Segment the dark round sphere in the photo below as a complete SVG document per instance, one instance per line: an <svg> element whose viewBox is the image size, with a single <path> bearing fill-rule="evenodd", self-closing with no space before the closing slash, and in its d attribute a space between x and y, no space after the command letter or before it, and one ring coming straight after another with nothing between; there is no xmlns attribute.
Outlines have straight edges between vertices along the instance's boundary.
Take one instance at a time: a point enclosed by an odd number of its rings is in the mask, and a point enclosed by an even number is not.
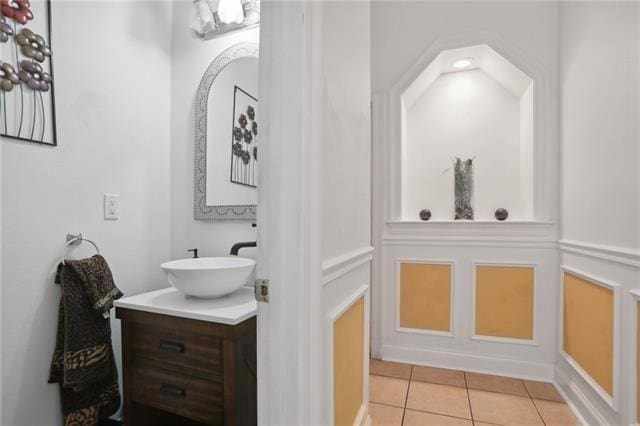
<svg viewBox="0 0 640 426"><path fill-rule="evenodd" d="M495 211L495 216L497 220L502 221L506 220L509 214L507 210L503 208L500 208Z"/></svg>
<svg viewBox="0 0 640 426"><path fill-rule="evenodd" d="M420 219L424 221L428 221L431 217L431 213L429 209L424 209L420 211L419 215Z"/></svg>

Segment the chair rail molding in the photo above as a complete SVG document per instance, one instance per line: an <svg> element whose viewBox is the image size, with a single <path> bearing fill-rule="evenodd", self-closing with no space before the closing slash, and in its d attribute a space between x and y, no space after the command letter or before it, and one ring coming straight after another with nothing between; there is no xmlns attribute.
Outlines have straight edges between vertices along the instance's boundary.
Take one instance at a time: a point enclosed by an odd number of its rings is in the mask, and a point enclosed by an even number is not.
<svg viewBox="0 0 640 426"><path fill-rule="evenodd" d="M531 246L541 246L556 249L557 243L555 224L551 222L519 221L505 222L478 221L466 222L447 221L429 222L406 221L394 221L385 223L382 235L383 244L394 243L426 241L430 244L453 242L457 244L483 245L492 246L510 244L516 244L524 247Z"/></svg>
<svg viewBox="0 0 640 426"><path fill-rule="evenodd" d="M560 251L581 255L606 261L613 262L637 268L640 268L640 250L636 250L615 246L583 242L574 240L563 239L558 242Z"/></svg>
<svg viewBox="0 0 640 426"><path fill-rule="evenodd" d="M370 246L365 246L326 260L322 262L322 285L326 285L349 272L359 267L372 261L373 257L374 247Z"/></svg>

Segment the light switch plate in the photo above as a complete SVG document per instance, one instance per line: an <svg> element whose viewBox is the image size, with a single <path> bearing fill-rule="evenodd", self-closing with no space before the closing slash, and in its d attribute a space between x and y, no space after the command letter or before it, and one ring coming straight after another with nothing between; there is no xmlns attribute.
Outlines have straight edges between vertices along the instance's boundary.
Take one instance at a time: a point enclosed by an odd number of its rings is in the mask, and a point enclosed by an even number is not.
<svg viewBox="0 0 640 426"><path fill-rule="evenodd" d="M104 220L118 220L119 216L119 194L112 194L104 193Z"/></svg>

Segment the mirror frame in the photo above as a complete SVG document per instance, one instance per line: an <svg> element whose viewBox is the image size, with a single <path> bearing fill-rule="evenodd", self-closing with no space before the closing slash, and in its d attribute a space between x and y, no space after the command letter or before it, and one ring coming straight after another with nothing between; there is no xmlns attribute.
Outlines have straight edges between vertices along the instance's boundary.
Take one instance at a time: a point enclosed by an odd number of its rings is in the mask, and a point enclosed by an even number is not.
<svg viewBox="0 0 640 426"><path fill-rule="evenodd" d="M258 58L259 44L251 42L241 42L226 49L213 60L205 72L201 80L196 94L195 105L195 148L194 171L194 220L228 221L256 221L257 205L207 205L206 194L207 146L207 110L210 89L216 78L225 67L237 60L245 58Z"/></svg>

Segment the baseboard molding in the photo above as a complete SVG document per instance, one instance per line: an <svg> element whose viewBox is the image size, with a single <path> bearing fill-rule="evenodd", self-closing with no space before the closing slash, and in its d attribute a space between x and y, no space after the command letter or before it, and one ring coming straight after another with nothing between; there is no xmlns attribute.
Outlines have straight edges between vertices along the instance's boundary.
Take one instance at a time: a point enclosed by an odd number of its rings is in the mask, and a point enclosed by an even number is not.
<svg viewBox="0 0 640 426"><path fill-rule="evenodd" d="M548 364L502 358L466 353L430 350L390 345L382 345L382 359L384 360L436 367L499 375L548 382L552 382L554 375L554 364Z"/></svg>
<svg viewBox="0 0 640 426"><path fill-rule="evenodd" d="M605 418L610 417L602 414L598 408L593 404L580 388L580 386L571 377L571 375L566 372L557 364L554 370L554 383L561 395L582 423L586 425L601 425L614 424Z"/></svg>
<svg viewBox="0 0 640 426"><path fill-rule="evenodd" d="M354 425L357 426L370 426L371 424L371 419L368 412L368 403L364 402L361 406L358 413L355 422L354 420Z"/></svg>

